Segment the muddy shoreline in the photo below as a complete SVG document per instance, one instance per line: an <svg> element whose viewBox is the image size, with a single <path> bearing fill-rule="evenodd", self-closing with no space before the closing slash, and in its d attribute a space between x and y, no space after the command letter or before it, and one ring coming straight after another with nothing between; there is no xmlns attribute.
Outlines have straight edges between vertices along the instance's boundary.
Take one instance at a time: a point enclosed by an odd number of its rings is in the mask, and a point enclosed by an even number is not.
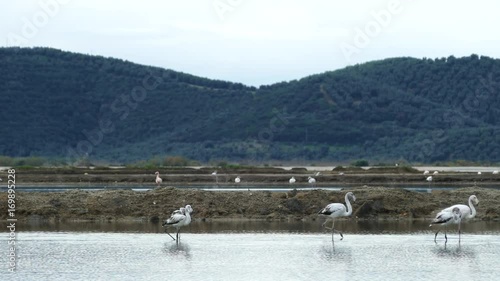
<svg viewBox="0 0 500 281"><path fill-rule="evenodd" d="M353 217L360 219L430 219L441 209L457 203L466 204L469 196L474 194L481 200L477 210L476 220L500 220L500 190L475 187L460 188L449 191L436 190L431 193L420 193L397 188L375 187L354 187L339 191L312 190L308 191L272 192L262 191L218 192L170 187L162 187L143 192L128 190L112 190L94 191L74 190L62 192L16 192L16 218L21 221L40 220L89 220L102 221L139 220L157 222L168 218L172 211L187 204L192 205L194 210L193 217L197 220L240 219L253 220L318 220L317 212L330 202L344 202L344 196L347 191L352 191L358 199L353 204ZM2 220L7 218L7 204L2 204L1 210ZM1 192L0 201L7 202L7 192Z"/></svg>

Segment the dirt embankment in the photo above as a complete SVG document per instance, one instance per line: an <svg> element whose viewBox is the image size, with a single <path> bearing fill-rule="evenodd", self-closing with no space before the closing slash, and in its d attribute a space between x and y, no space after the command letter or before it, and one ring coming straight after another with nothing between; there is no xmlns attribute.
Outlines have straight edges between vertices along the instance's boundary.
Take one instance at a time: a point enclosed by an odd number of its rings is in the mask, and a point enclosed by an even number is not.
<svg viewBox="0 0 500 281"><path fill-rule="evenodd" d="M156 221L166 219L172 211L187 204L193 205L195 219L264 219L273 220L296 219L316 219L318 211L328 204L334 202L344 202L344 196L347 190L352 191L358 199L353 204L353 215L361 219L427 219L433 217L439 209L458 203L467 204L470 195L475 194L481 202L477 208L477 218L485 220L500 220L500 190L489 189L474 187L457 189L452 191L434 191L430 193L419 193L396 188L368 187L349 188L343 191L327 191L321 190L281 192L246 191L236 192L217 192L163 187L144 192L137 192L130 190L85 191L79 190L52 193L40 192L16 192L16 217L21 220L40 219L51 219L114 220L137 219ZM7 193L3 191L0 195L0 202L5 202L0 209L2 220L7 217Z"/></svg>

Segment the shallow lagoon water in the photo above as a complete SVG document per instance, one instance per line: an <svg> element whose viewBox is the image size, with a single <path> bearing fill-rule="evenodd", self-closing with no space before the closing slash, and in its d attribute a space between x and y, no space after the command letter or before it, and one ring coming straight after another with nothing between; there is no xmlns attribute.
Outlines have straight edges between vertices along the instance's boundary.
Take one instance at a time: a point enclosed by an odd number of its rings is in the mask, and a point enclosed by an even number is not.
<svg viewBox="0 0 500 281"><path fill-rule="evenodd" d="M476 280L498 280L500 276L500 238L497 223L475 226L476 222L466 226L460 244L456 233L450 230L447 243L440 235L436 245L433 240L433 232L422 227L425 222L414 224L404 223L398 227L393 226L391 231L367 231L370 227L353 228L348 226L363 224L352 221L340 221L337 227L345 229L343 242L336 234L334 246L329 233L313 226L322 222L317 221L308 223L273 223L254 222L247 224L196 222L181 235L182 239L179 246L164 233L156 232L158 225L148 224L148 230L142 231L128 225L128 232L99 229L99 223L86 225L86 230L59 225L58 231L40 231L40 226L33 227L34 231L21 230L17 237L18 269L12 276L6 269L0 272L0 280L326 280L464 280L469 278ZM0 241L2 253L6 253L7 241L3 235ZM372 228L382 228L401 223L372 224ZM0 256L0 264L7 265L6 254Z"/></svg>

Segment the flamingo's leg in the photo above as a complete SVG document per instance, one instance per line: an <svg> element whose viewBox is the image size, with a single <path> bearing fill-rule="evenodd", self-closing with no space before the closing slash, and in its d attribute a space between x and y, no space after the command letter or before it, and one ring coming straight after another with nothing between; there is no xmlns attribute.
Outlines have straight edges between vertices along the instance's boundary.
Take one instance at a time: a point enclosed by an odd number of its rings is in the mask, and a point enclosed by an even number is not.
<svg viewBox="0 0 500 281"><path fill-rule="evenodd" d="M437 243L436 240L436 238L438 234L440 231L439 229L435 234L434 242Z"/></svg>

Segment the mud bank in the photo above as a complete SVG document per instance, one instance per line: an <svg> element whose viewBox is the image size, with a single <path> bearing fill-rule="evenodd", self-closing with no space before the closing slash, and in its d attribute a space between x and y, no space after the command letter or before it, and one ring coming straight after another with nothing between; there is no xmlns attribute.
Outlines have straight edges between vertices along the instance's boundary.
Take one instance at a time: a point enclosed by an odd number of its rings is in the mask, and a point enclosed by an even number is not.
<svg viewBox="0 0 500 281"><path fill-rule="evenodd" d="M434 191L430 193L420 193L397 188L373 187L354 187L339 191L313 190L309 191L271 192L264 191L218 192L168 187L161 187L148 191L140 192L129 190L116 190L90 191L76 190L50 193L44 192L16 192L16 218L23 220L45 219L54 220L137 220L158 221L168 218L172 211L187 204L191 204L194 210L193 216L194 220L227 219L310 220L318 219L317 212L327 204L333 202L344 202L344 196L347 191L352 191L358 199L353 204L353 216L359 219L430 219L441 209L456 203L467 204L469 195L475 194L481 203L477 207L477 220L500 220L500 190L475 187L460 188L452 191ZM2 219L7 218L7 204L2 204L0 210ZM7 202L7 193L3 191L0 195L0 202Z"/></svg>

